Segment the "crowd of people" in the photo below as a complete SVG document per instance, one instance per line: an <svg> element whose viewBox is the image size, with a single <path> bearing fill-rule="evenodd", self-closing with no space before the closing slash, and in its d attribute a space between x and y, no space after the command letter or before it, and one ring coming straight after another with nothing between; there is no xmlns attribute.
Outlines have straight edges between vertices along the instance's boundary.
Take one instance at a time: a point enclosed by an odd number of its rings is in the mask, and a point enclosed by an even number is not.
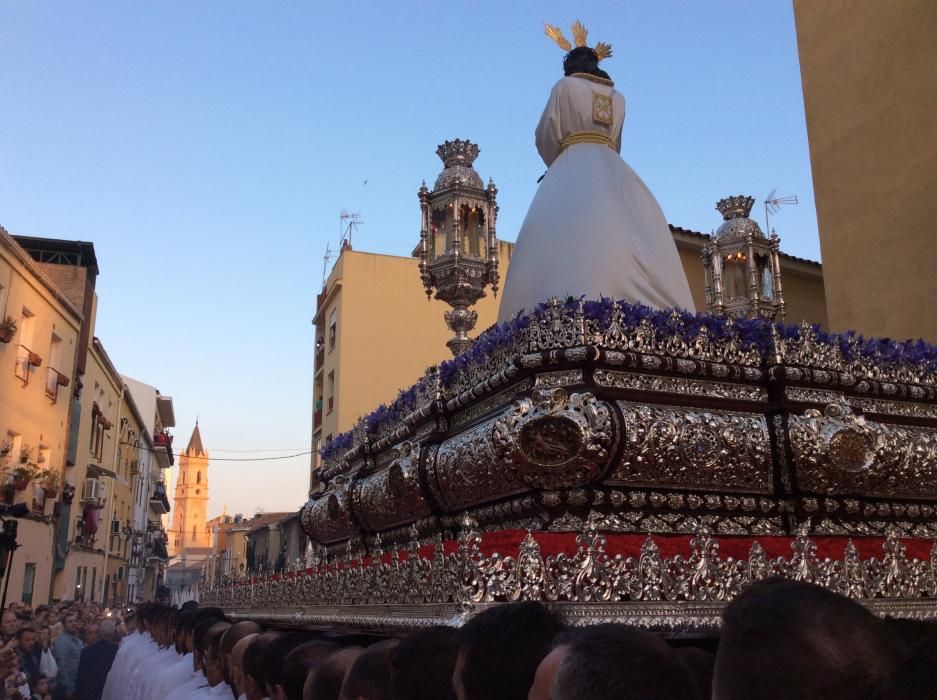
<svg viewBox="0 0 937 700"><path fill-rule="evenodd" d="M106 611L96 603L64 602L49 606L40 606L33 610L28 605L12 602L2 613L0 620L0 634L2 645L0 652L0 675L4 700L83 700L101 696L99 690L95 696L96 678L102 671L105 676L116 653L121 636L126 633L119 615Z"/></svg>
<svg viewBox="0 0 937 700"><path fill-rule="evenodd" d="M141 604L118 623L94 606L66 605L29 611L13 608L4 612L2 670L6 675L6 697L77 700L423 700L779 700L783 699L854 700L924 700L937 697L937 623L877 617L857 603L813 584L769 579L754 585L726 607L719 639L670 638L617 623L568 627L553 609L534 602L493 605L460 627L438 626L391 638L335 628L312 629L266 628L255 620L227 618L223 610L187 603L179 609L156 604Z"/></svg>

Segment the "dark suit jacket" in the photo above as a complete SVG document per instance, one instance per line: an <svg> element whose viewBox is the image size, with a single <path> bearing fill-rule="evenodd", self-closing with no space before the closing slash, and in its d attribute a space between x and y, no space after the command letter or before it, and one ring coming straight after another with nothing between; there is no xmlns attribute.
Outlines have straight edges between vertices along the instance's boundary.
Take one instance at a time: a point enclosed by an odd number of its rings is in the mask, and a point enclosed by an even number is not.
<svg viewBox="0 0 937 700"><path fill-rule="evenodd" d="M112 665L118 649L118 645L111 641L102 639L81 650L74 700L101 700L102 694L106 679Z"/></svg>

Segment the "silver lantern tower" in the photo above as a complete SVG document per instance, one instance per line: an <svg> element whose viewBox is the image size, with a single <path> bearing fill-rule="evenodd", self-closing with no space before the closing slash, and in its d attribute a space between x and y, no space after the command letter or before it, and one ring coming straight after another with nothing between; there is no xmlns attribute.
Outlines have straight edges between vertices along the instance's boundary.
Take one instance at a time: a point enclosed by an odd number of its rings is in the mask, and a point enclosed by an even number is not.
<svg viewBox="0 0 937 700"><path fill-rule="evenodd" d="M767 238L757 223L749 215L755 198L740 195L721 199L715 207L723 215L724 221L701 252L705 273L705 293L708 313L737 317L762 317L778 321L783 320L784 312L779 259L779 238L774 232Z"/></svg>
<svg viewBox="0 0 937 700"><path fill-rule="evenodd" d="M433 295L451 306L452 310L445 312L445 322L454 335L446 344L455 356L469 348L473 342L468 335L477 322L477 312L468 308L485 295L485 288L489 283L496 296L499 282L496 220L498 209L496 201L497 189L492 180L486 187L472 165L479 152L479 147L467 140L456 139L440 145L436 152L445 165L431 192L424 182L419 191L422 218L419 249L420 273L428 297Z"/></svg>

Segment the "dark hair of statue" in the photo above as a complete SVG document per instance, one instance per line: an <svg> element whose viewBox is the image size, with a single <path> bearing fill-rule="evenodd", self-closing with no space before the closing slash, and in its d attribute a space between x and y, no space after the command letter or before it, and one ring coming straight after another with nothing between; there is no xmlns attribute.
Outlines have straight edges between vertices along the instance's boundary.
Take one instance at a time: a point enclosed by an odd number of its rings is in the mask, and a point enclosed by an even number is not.
<svg viewBox="0 0 937 700"><path fill-rule="evenodd" d="M610 79L608 74L598 67L599 62L598 57L594 50L588 47L576 47L566 54L563 61L564 75L569 76L575 73L585 73L606 79Z"/></svg>

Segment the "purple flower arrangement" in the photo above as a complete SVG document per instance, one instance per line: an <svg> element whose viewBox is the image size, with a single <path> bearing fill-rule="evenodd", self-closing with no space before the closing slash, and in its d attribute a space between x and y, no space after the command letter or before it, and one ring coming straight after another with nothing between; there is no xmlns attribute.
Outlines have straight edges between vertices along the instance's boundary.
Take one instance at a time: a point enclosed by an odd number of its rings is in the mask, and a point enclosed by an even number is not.
<svg viewBox="0 0 937 700"><path fill-rule="evenodd" d="M794 325L774 324L766 319L737 319L683 311L660 310L639 304L617 302L621 326L625 332L631 332L645 320L656 331L666 335L677 335L690 344L704 326L715 343L736 337L743 350L756 349L763 358L773 357L774 348L772 329L773 324L782 340L800 340L803 327ZM830 334L815 325L810 327L818 343L838 346L845 360L849 362L865 359L878 364L911 365L926 373L937 373L937 347L921 340L895 341L888 339L866 339L852 331L842 334ZM492 326L480 335L470 349L451 360L442 362L438 368L440 385L445 390L453 386L465 370L483 363L499 350L515 342L519 333L526 331L533 316L542 316L548 304L540 304L533 314ZM424 377L413 386L400 392L390 405L382 404L364 418L367 434L374 436L397 423L416 408L420 396L431 395L430 378ZM616 303L613 299L585 300L570 298L562 305L567 311L574 312L581 302L584 319L597 321L600 328L607 328L611 322ZM324 461L353 445L352 432L347 432L337 436L319 451Z"/></svg>

